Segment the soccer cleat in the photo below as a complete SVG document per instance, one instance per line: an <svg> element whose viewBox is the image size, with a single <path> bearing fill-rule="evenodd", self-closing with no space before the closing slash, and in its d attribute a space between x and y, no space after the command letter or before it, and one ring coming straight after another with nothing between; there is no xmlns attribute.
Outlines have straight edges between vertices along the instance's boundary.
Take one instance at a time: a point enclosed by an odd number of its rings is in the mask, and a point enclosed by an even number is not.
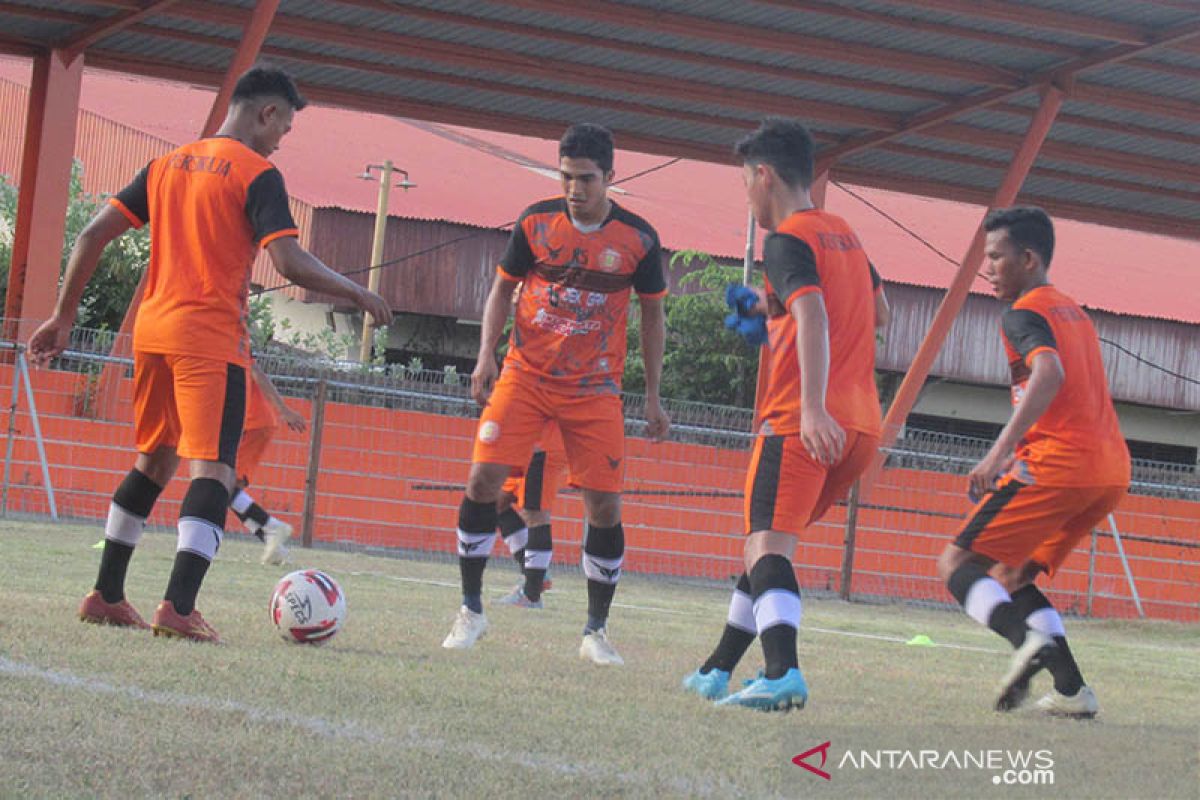
<svg viewBox="0 0 1200 800"><path fill-rule="evenodd" d="M605 628L597 630L584 634L579 651L579 657L584 660L589 660L598 665L611 665L618 666L624 664L623 658L619 655L609 640Z"/></svg>
<svg viewBox="0 0 1200 800"><path fill-rule="evenodd" d="M153 635L171 638L182 638L200 642L219 644L220 640L217 633L203 618L198 610L193 609L191 613L185 616L179 614L171 601L163 600L157 608L152 620Z"/></svg>
<svg viewBox="0 0 1200 800"><path fill-rule="evenodd" d="M741 690L717 701L717 705L739 706L764 711L787 711L793 708L804 708L808 697L808 688L799 668L791 668L777 680L760 677L750 682Z"/></svg>
<svg viewBox="0 0 1200 800"><path fill-rule="evenodd" d="M1085 685L1073 696L1068 696L1054 690L1039 699L1036 704L1037 709L1053 716L1057 716L1080 719L1091 719L1098 713L1099 709L1098 701L1094 692L1090 687Z"/></svg>
<svg viewBox="0 0 1200 800"><path fill-rule="evenodd" d="M685 677L682 682L682 688L687 692L694 693L705 699L716 700L725 696L728 692L728 684L730 677L730 673L725 671L713 668L707 673L703 673L698 669Z"/></svg>
<svg viewBox="0 0 1200 800"><path fill-rule="evenodd" d="M128 601L124 599L116 603L109 603L105 601L99 591L93 590L83 599L78 613L81 621L97 624L103 624L147 630L151 628Z"/></svg>
<svg viewBox="0 0 1200 800"><path fill-rule="evenodd" d="M468 649L474 646L477 640L483 637L488 629L488 623L485 614L473 612L465 605L460 607L451 631L443 641L442 646L447 649Z"/></svg>
<svg viewBox="0 0 1200 800"><path fill-rule="evenodd" d="M287 551L283 544L292 536L293 528L290 524L272 517L261 529L265 545L261 560L262 564L273 565L283 564L286 559Z"/></svg>
<svg viewBox="0 0 1200 800"><path fill-rule="evenodd" d="M1026 636L1025 642L1013 653L1008 670L1002 679L1000 691L994 706L996 711L1006 712L1017 708L1027 699L1030 682L1034 675L1046 666L1056 648L1053 639L1041 632L1030 629Z"/></svg>
<svg viewBox="0 0 1200 800"><path fill-rule="evenodd" d="M531 600L525 595L522 585L518 585L508 594L494 600L492 605L506 605L530 609L541 609L544 607L541 599L535 601Z"/></svg>

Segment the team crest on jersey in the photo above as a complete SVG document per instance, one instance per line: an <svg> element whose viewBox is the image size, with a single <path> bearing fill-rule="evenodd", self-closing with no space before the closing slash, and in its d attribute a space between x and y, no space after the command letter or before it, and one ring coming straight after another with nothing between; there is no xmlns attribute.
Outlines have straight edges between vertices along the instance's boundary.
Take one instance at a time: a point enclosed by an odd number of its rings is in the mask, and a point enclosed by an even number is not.
<svg viewBox="0 0 1200 800"><path fill-rule="evenodd" d="M598 266L603 270L609 272L615 272L619 270L621 265L621 254L613 248L608 247L601 252L598 259Z"/></svg>
<svg viewBox="0 0 1200 800"><path fill-rule="evenodd" d="M491 444L497 441L500 435L500 426L494 421L489 420L480 425L478 436L479 440L486 444Z"/></svg>

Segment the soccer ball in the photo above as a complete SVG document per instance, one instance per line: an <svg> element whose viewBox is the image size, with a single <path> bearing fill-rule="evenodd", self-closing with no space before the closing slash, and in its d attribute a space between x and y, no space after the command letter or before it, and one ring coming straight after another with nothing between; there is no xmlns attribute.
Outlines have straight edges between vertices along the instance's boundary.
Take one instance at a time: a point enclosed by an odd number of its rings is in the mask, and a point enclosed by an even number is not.
<svg viewBox="0 0 1200 800"><path fill-rule="evenodd" d="M295 571L283 577L274 588L269 607L271 619L282 637L288 642L319 645L327 642L340 630L346 618L346 606L345 597L339 585L326 573L313 569Z"/></svg>

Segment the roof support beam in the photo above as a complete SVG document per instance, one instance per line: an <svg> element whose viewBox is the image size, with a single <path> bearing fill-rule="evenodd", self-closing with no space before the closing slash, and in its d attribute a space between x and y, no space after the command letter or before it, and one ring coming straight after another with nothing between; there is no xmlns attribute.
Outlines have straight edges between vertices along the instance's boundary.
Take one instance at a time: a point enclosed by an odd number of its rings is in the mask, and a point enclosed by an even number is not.
<svg viewBox="0 0 1200 800"><path fill-rule="evenodd" d="M126 28L150 16L178 0L147 0L139 4L140 8L122 13L118 13L93 23L80 32L69 37L60 45L68 61L72 60L80 54L88 47L109 35Z"/></svg>
<svg viewBox="0 0 1200 800"><path fill-rule="evenodd" d="M235 84L239 77L255 63L278 10L279 0L258 0L250 16L247 20L235 54L227 70L207 119L200 134L201 138L212 136L216 131L225 117Z"/></svg>
<svg viewBox="0 0 1200 800"><path fill-rule="evenodd" d="M892 131L873 133L851 138L819 155L820 161L831 163L850 154L873 147L908 133L919 131L949 120L966 112L990 106L1018 95L1033 86L1045 86L1070 87L1074 96L1076 76L1080 73L1104 65L1126 61L1156 48L1165 47L1200 37L1200 17L1188 23L1172 27L1169 31L1152 36L1148 43L1137 45L1117 45L1104 48L1061 65L1051 67L1028 76L1023 87L1015 89L990 89L978 94L966 96L956 103L917 114ZM1103 93L1107 90L1094 86L1091 91Z"/></svg>
<svg viewBox="0 0 1200 800"><path fill-rule="evenodd" d="M894 443L918 395L978 272L983 255L985 233L981 223L972 241L897 392L884 419L880 442L881 451ZM1009 167L989 206L989 210L1012 205L1051 128L1065 96L1057 87L1051 86L1044 89L1041 102ZM883 456L878 454L872 467L861 483L863 496L868 496L882 468Z"/></svg>
<svg viewBox="0 0 1200 800"><path fill-rule="evenodd" d="M82 58L65 61L60 50L46 50L34 57L23 150L17 214L5 302L6 338L26 339L40 323L51 316L56 301L74 150L83 66Z"/></svg>

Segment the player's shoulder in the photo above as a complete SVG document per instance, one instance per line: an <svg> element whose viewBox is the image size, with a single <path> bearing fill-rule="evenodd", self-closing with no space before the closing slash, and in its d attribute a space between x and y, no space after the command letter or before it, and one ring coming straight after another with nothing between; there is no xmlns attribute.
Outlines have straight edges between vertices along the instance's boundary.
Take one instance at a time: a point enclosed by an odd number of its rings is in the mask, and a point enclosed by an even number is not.
<svg viewBox="0 0 1200 800"><path fill-rule="evenodd" d="M613 201L610 216L611 220L635 229L655 242L659 241L657 231L649 222L639 215Z"/></svg>
<svg viewBox="0 0 1200 800"><path fill-rule="evenodd" d="M567 210L565 198L562 195L543 199L535 202L526 207L521 213L518 221L522 222L531 217L538 217L551 216L559 214L565 214Z"/></svg>

